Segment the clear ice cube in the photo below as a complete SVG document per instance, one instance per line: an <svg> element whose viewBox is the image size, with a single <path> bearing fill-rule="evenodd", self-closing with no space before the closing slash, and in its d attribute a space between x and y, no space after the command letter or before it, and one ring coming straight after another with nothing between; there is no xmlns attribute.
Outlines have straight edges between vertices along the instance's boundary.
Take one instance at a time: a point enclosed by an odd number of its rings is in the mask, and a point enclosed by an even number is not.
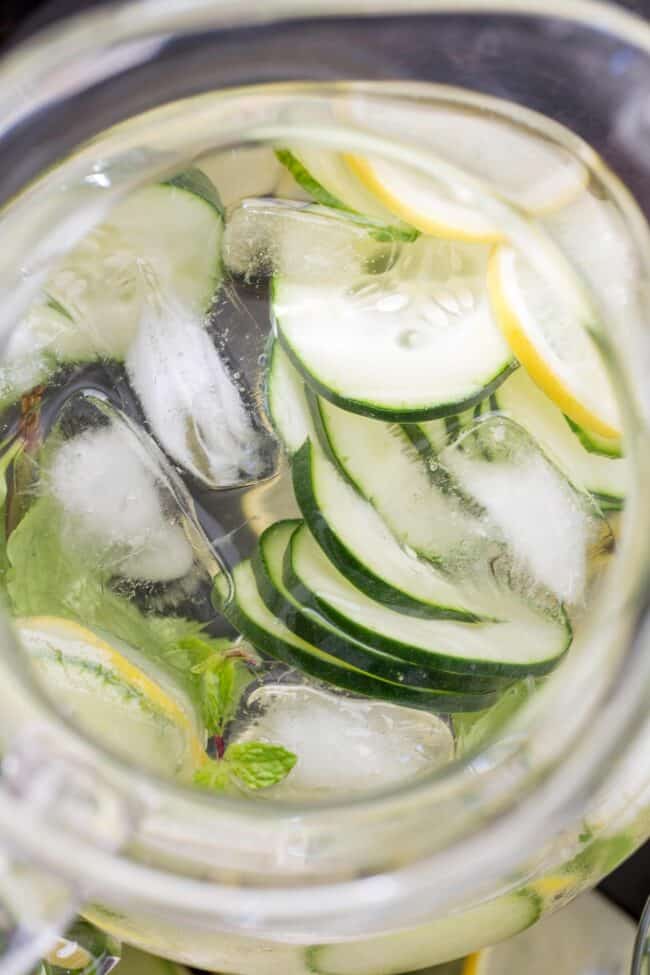
<svg viewBox="0 0 650 975"><path fill-rule="evenodd" d="M372 234L381 229L364 218L302 201L252 198L243 200L231 213L225 230L223 248L224 262L230 273L249 281L270 277L274 274L288 274L303 281L340 276L342 272L356 274L386 266L398 252L398 244L381 244Z"/></svg>
<svg viewBox="0 0 650 975"><path fill-rule="evenodd" d="M185 578L195 570L195 563L202 553L205 569L212 567L214 560L205 541L201 552L200 531L192 519L189 502L164 457L151 441L116 410L98 400L82 396L81 400L87 410L94 407L94 419L104 422L87 425L74 435L54 446L41 478L40 492L47 491L60 506L63 516L63 533L70 544L90 553L95 561L110 567L114 574L138 582L161 583ZM75 402L70 401L62 417L64 424L74 414ZM54 431L55 444L61 433L60 424Z"/></svg>
<svg viewBox="0 0 650 975"><path fill-rule="evenodd" d="M287 681L264 683L251 693L233 731L233 741L260 740L282 745L297 755L297 763L286 779L272 788L259 793L259 797L304 800L346 798L373 790L403 785L445 764L453 758L454 742L449 725L435 714L350 696L305 683Z"/></svg>
<svg viewBox="0 0 650 975"><path fill-rule="evenodd" d="M211 488L227 487L256 480L264 473L266 462L263 435L254 425L235 375L229 372L203 321L174 297L163 292L154 280L146 280L147 295L136 336L129 349L126 360L127 372L151 429L161 446L180 467Z"/></svg>
<svg viewBox="0 0 650 975"><path fill-rule="evenodd" d="M492 415L480 420L453 444L442 451L439 459L454 478L461 493L479 506L483 513L481 519L485 540L502 544L508 552L515 574L533 589L540 586L566 604L578 604L583 600L588 580L589 559L594 546L602 543L609 534L607 525L590 497L576 490L524 429L507 417Z"/></svg>

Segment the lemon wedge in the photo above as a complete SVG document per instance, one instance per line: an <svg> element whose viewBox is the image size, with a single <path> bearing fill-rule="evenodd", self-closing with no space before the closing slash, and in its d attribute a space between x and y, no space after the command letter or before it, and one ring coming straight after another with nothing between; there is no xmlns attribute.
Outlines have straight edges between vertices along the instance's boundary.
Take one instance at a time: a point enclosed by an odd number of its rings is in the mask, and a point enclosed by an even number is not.
<svg viewBox="0 0 650 975"><path fill-rule="evenodd" d="M578 426L613 441L620 437L621 427L616 401L605 367L587 325L573 308L559 297L528 263L510 246L502 245L494 249L489 261L487 276L490 299L494 316L513 353L535 384Z"/></svg>
<svg viewBox="0 0 650 975"><path fill-rule="evenodd" d="M111 643L77 623L62 618L44 617L19 618L15 623L20 643L29 656L36 678L59 709L91 738L124 757L160 774L176 776L187 782L205 759L204 732L188 698L163 675L159 674L132 649L116 641Z"/></svg>

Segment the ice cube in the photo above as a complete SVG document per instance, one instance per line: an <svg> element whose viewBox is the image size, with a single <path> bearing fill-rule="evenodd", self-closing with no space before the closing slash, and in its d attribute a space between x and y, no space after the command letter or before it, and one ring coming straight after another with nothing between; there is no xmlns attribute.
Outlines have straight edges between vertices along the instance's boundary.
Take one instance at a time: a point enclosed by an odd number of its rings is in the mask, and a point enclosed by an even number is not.
<svg viewBox="0 0 650 975"><path fill-rule="evenodd" d="M224 262L229 271L249 281L278 274L289 274L304 281L339 276L343 273L361 274L367 267L372 269L380 254L383 265L387 262L386 250L396 253L397 245L380 244L372 236L374 226L364 218L307 202L259 198L250 198L242 201L231 213L226 226L223 247Z"/></svg>
<svg viewBox="0 0 650 975"><path fill-rule="evenodd" d="M262 475L266 464L262 433L254 427L234 377L230 375L202 321L172 296L164 293L150 280L137 334L127 356L127 371L152 431L164 450L185 470L213 489L252 481Z"/></svg>
<svg viewBox="0 0 650 975"><path fill-rule="evenodd" d="M590 497L576 490L548 458L524 429L506 417L494 415L479 421L451 446L442 451L440 459L455 478L463 494L470 497L482 508L485 537L505 544L513 560L513 568L566 603L577 604L583 599L587 582L590 550L606 526Z"/></svg>
<svg viewBox="0 0 650 975"><path fill-rule="evenodd" d="M261 798L275 798L305 800L345 798L372 790L401 785L445 764L452 759L454 751L453 737L448 724L436 715L387 703L371 701L325 690L307 683L265 683L251 692L246 705L250 721L238 723L233 736L237 741L260 740L282 745L297 755L297 764L284 781L260 794Z"/></svg>
<svg viewBox="0 0 650 975"><path fill-rule="evenodd" d="M110 561L116 574L135 580L163 582L184 577L192 568L195 556L179 508L155 463L142 449L133 430L116 415L108 425L88 429L64 442L55 452L47 473L46 485L61 506L64 513L66 534L86 547L92 546L96 556L104 563Z"/></svg>

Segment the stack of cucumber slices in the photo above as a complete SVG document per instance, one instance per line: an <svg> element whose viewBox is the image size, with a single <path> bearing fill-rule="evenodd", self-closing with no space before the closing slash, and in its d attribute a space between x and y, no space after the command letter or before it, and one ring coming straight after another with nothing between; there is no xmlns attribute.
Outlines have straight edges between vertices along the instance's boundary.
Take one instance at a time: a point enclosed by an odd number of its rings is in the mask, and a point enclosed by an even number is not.
<svg viewBox="0 0 650 975"><path fill-rule="evenodd" d="M351 237L367 219L368 248L359 260L324 260L316 239L310 274L291 273L290 261L277 260L270 285L273 338L266 380L267 410L289 457L293 492L301 517L280 521L266 528L251 559L236 565L231 580L217 579L215 594L228 619L260 650L349 691L444 712L481 710L494 703L507 685L523 677L546 675L556 667L571 643L574 602L584 599L584 587L568 596L546 585L526 585L485 555L481 502L454 476L464 465L447 463L449 448L464 451L479 425L502 422L495 435L524 437L572 495L572 518L587 510L606 526L605 511L623 506L625 472L616 402L590 331L597 326L581 317L584 307L549 292L547 282L493 227L488 235L477 212L450 204L441 193L393 166L313 148L289 147L276 154L313 202L286 209L279 248L287 250L288 225L295 220L297 239L307 242L328 209L337 220L350 219ZM556 161L558 181L544 177L543 207L535 194L496 186L503 196L529 211L541 223L560 210L565 225L585 211L581 199L589 191L583 166L549 143L514 139L513 147L540 176ZM269 201L246 200L248 226L257 208L268 222Z"/></svg>

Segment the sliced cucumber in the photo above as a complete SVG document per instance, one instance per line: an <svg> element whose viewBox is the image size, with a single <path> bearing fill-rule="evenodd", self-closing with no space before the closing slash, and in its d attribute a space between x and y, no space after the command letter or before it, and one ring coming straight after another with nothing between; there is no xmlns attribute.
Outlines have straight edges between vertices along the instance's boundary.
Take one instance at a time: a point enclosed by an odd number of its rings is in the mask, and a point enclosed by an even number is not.
<svg viewBox="0 0 650 975"><path fill-rule="evenodd" d="M397 219L353 173L339 154L323 149L303 146L298 150L279 149L276 153L277 158L287 169L297 184L317 202L328 207L345 210L368 218L375 227L375 234L386 239L412 241L419 235L417 230Z"/></svg>
<svg viewBox="0 0 650 975"><path fill-rule="evenodd" d="M578 438L585 449L591 453L611 458L619 458L623 456L622 444L619 438L615 440L601 436L597 433L587 430L577 424L565 415L565 419L571 429Z"/></svg>
<svg viewBox="0 0 650 975"><path fill-rule="evenodd" d="M477 418L490 409L490 402L493 401L492 408L497 409L493 394L478 403L472 408L458 414L449 415L439 419L422 422L418 424L404 424L403 428L418 450L429 459L457 440L459 436L475 422Z"/></svg>
<svg viewBox="0 0 650 975"><path fill-rule="evenodd" d="M314 427L306 396L302 377L294 368L280 344L276 341L272 345L267 380L266 398L268 411L273 427L288 453L292 456L309 437L314 437Z"/></svg>
<svg viewBox="0 0 650 975"><path fill-rule="evenodd" d="M276 332L299 371L321 395L345 409L372 417L409 422L456 414L486 398L514 368L513 357L492 316L486 292L487 248L480 245L424 239L404 249L390 270L377 274L340 273L317 285L294 278L277 276L273 282L272 309Z"/></svg>
<svg viewBox="0 0 650 975"><path fill-rule="evenodd" d="M396 537L415 552L433 560L448 553L471 536L477 524L463 509L458 498L448 491L444 479L436 479L421 452L417 450L408 433L400 425L391 425L344 411L322 398L313 396L312 401L326 444L340 469L364 498L370 502Z"/></svg>
<svg viewBox="0 0 650 975"><path fill-rule="evenodd" d="M229 583L222 574L216 578L214 594L215 601L235 628L262 652L281 660L318 679L360 695L391 701L402 705L448 713L466 710L480 710L496 701L496 693L476 694L462 694L409 687L373 676L323 651L292 633L267 607L259 594L250 560L239 564L233 571L233 594L231 598Z"/></svg>
<svg viewBox="0 0 650 975"><path fill-rule="evenodd" d="M621 507L624 501L629 474L627 461L623 458L601 456L586 448L579 437L575 435L569 427L563 414L536 386L523 369L518 369L495 394L496 405L499 410L514 420L527 431L576 488L588 491L609 508Z"/></svg>
<svg viewBox="0 0 650 975"><path fill-rule="evenodd" d="M570 643L570 632L565 620L552 620L523 604L519 605L519 616L510 622L474 624L465 624L448 620L425 620L405 616L367 597L356 589L327 559L304 525L292 537L285 563L285 586L299 602L363 642L414 664L462 674L511 677L547 673L556 666ZM494 609L500 610L499 591L494 593ZM512 610L512 600L508 598L506 609Z"/></svg>
<svg viewBox="0 0 650 975"><path fill-rule="evenodd" d="M541 900L536 894L525 889L519 892L505 895L483 903L476 907L450 915L404 931L336 944L313 947L309 952L308 964L314 975L399 975L405 971L413 972L428 966L444 963L511 937L532 925L541 915Z"/></svg>
<svg viewBox="0 0 650 975"><path fill-rule="evenodd" d="M66 310L71 320L69 326L58 334L51 347L57 361L76 361L102 357L123 359L136 332L149 289L161 286L164 294L171 293L187 311L202 315L209 305L220 280L220 252L223 218L218 195L209 180L198 169L181 174L170 182L145 187L132 193L114 207L104 222L93 229L72 251L46 284L46 292Z"/></svg>
<svg viewBox="0 0 650 975"><path fill-rule="evenodd" d="M317 442L310 439L294 454L292 466L294 492L301 511L314 536L330 559L353 585L369 596L401 612L415 616L456 619L472 622L480 618L476 611L464 604L459 588L431 564L406 551L391 533L379 514L342 476Z"/></svg>
<svg viewBox="0 0 650 975"><path fill-rule="evenodd" d="M440 667L422 668L408 663L409 658L405 655L400 658L392 656L356 639L330 622L311 605L302 606L285 584L283 578L284 565L291 537L302 522L293 520L277 523L266 530L260 539L259 546L251 561L259 593L267 606L292 632L330 654L373 675L409 686L460 692L476 691L483 692L494 690L498 683L494 679L460 675L443 671Z"/></svg>

